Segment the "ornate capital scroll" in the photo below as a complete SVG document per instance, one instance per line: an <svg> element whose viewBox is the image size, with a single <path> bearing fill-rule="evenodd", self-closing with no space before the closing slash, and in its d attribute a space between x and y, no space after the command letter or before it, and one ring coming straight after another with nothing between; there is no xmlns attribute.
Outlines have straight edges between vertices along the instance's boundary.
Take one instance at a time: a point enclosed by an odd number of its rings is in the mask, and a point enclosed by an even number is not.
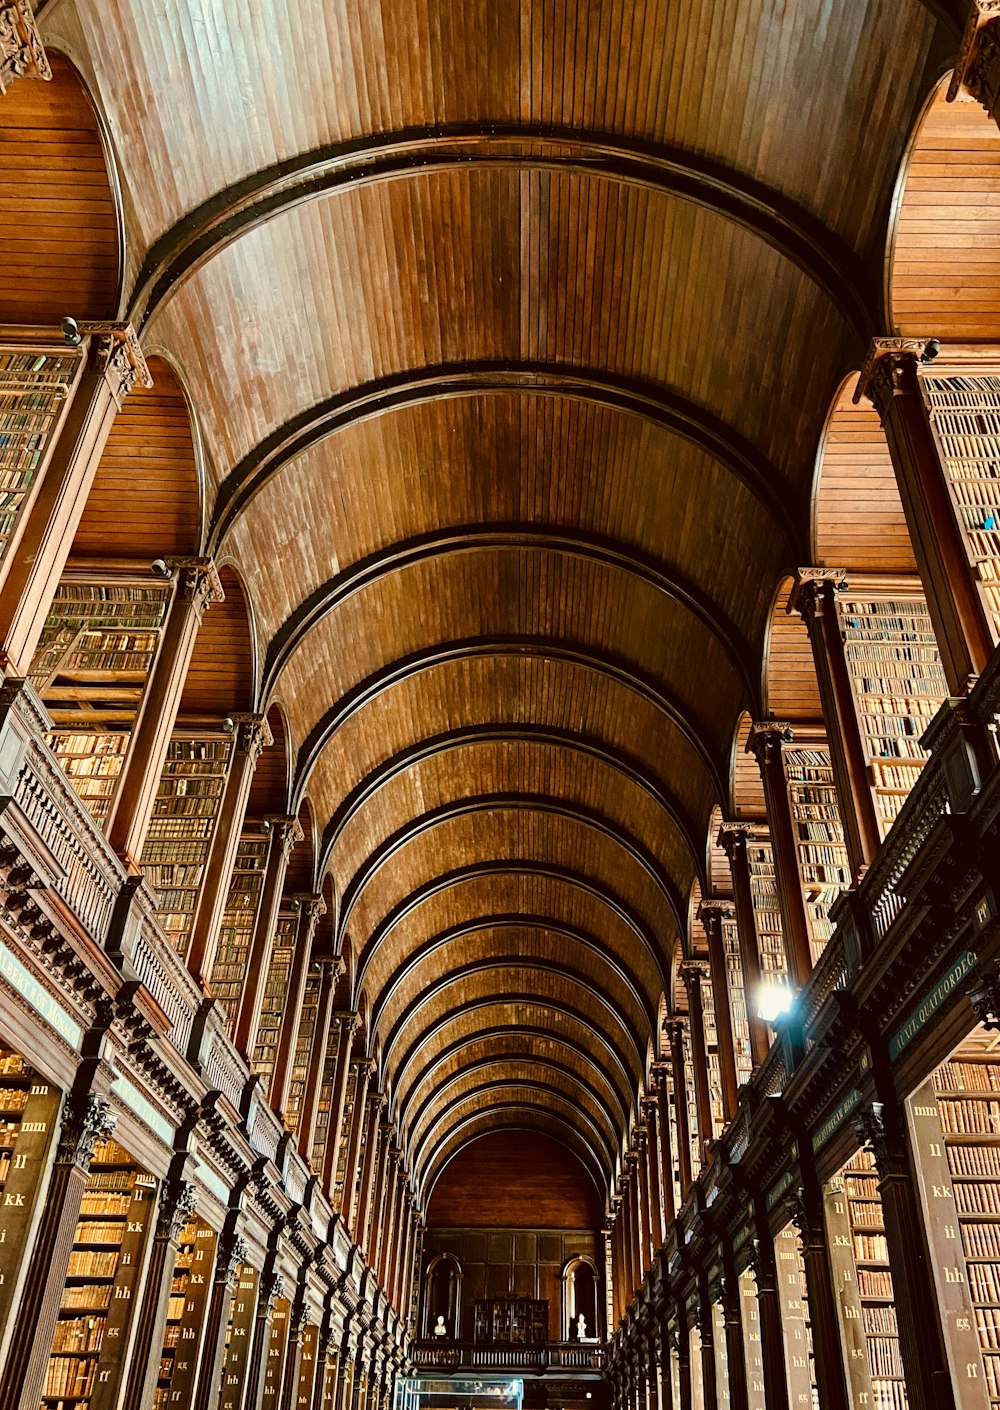
<svg viewBox="0 0 1000 1410"><path fill-rule="evenodd" d="M904 379L915 370L918 363L928 360L929 345L935 340L901 337L878 337L873 340L860 374L852 400L856 404L866 395L883 419L894 396L906 390Z"/></svg>
<svg viewBox="0 0 1000 1410"><path fill-rule="evenodd" d="M117 1118L111 1110L109 1100L92 1092L84 1095L70 1095L64 1108L58 1146L57 1161L66 1164L75 1163L81 1170L88 1171L97 1143L110 1137L116 1126Z"/></svg>
<svg viewBox="0 0 1000 1410"><path fill-rule="evenodd" d="M756 833L759 827L767 825L747 822L725 821L721 826L716 840L726 853L731 863L738 854L745 853L748 844L756 839Z"/></svg>
<svg viewBox="0 0 1000 1410"><path fill-rule="evenodd" d="M304 832L296 817L289 815L267 815L264 820L268 825L269 830L272 834L276 835L286 861L294 846L304 838Z"/></svg>
<svg viewBox="0 0 1000 1410"><path fill-rule="evenodd" d="M808 625L822 617L828 596L827 586L835 593L847 588L847 574L844 568L831 568L801 567L796 570L795 582L786 609L788 613L798 612Z"/></svg>
<svg viewBox="0 0 1000 1410"><path fill-rule="evenodd" d="M980 1024L988 1031L1000 1031L1000 965L994 965L990 970L982 974L969 996L973 1011Z"/></svg>
<svg viewBox="0 0 1000 1410"><path fill-rule="evenodd" d="M1000 0L973 0L947 94L947 102L954 102L963 85L993 116L1000 90Z"/></svg>
<svg viewBox="0 0 1000 1410"><path fill-rule="evenodd" d="M157 1216L157 1233L175 1243L179 1240L181 1230L186 1222L194 1212L197 1204L197 1189L190 1181L173 1179L167 1181L163 1189Z"/></svg>
<svg viewBox="0 0 1000 1410"><path fill-rule="evenodd" d="M782 744L790 742L793 738L792 726L788 722L768 721L759 721L751 724L745 751L755 756L762 768L780 752Z"/></svg>
<svg viewBox="0 0 1000 1410"><path fill-rule="evenodd" d="M264 749L273 745L273 736L265 716L257 713L243 713L237 712L229 715L236 728L235 748L250 756L254 768Z"/></svg>
<svg viewBox="0 0 1000 1410"><path fill-rule="evenodd" d="M166 559L167 566L181 573L180 592L183 600L194 605L197 609L204 611L210 603L221 603L226 597L213 559L206 557L175 556Z"/></svg>
<svg viewBox="0 0 1000 1410"><path fill-rule="evenodd" d="M91 337L96 343L98 369L103 373L119 406L137 383L148 389L152 387L153 380L133 326L128 323L89 320L78 322L78 331L82 337Z"/></svg>
<svg viewBox="0 0 1000 1410"><path fill-rule="evenodd" d="M52 75L36 25L29 0L0 0L0 94L4 93L13 81L20 77L29 77L49 81Z"/></svg>
<svg viewBox="0 0 1000 1410"><path fill-rule="evenodd" d="M236 1279L240 1267L245 1261L248 1254L248 1245L239 1233L232 1231L223 1234L220 1240L216 1268L216 1282L230 1284Z"/></svg>

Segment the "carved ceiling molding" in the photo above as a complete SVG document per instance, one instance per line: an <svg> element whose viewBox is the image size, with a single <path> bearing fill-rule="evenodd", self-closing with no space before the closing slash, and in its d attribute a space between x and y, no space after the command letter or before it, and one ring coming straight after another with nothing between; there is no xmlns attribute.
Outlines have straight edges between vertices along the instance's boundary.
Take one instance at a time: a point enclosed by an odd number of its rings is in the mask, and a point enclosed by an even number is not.
<svg viewBox="0 0 1000 1410"><path fill-rule="evenodd" d="M364 185L411 179L433 172L499 168L566 173L589 179L629 185L699 206L739 226L774 249L818 288L862 340L874 332L879 308L878 294L855 252L805 208L773 188L719 162L684 151L604 133L581 134L577 128L482 122L397 130L315 149L267 167L215 194L163 234L149 250L130 299L129 316L141 328L196 271L233 242L284 211Z"/></svg>
<svg viewBox="0 0 1000 1410"><path fill-rule="evenodd" d="M593 810L555 796L507 792L455 799L411 819L367 855L343 888L339 917L339 936L348 928L353 909L369 882L409 843L437 827L459 818L489 812L541 813L575 823L599 833L626 852L660 891L671 910L679 933L685 930L685 909L680 890L671 876L631 832Z"/></svg>
<svg viewBox="0 0 1000 1410"><path fill-rule="evenodd" d="M339 430L413 404L493 393L502 393L565 398L630 415L689 442L717 461L750 491L770 515L793 562L803 562L809 555L809 527L803 513L792 514L780 472L765 455L728 423L675 390L655 382L616 374L607 370L546 362L505 360L501 362L468 361L413 368L351 388L303 410L265 438L231 469L219 489L209 533L210 549L217 550L250 500L268 480L294 459Z"/></svg>
<svg viewBox="0 0 1000 1410"><path fill-rule="evenodd" d="M748 710L760 697L751 645L728 615L706 593L637 549L602 536L539 525L511 526L476 524L461 526L400 543L359 560L312 592L278 628L268 647L262 675L262 689L265 695L274 689L285 665L313 627L361 592L416 564L444 560L452 555L463 560L476 551L494 552L504 550L547 552L609 567L629 575L685 608L716 640L741 680Z"/></svg>
<svg viewBox="0 0 1000 1410"><path fill-rule="evenodd" d="M575 666L609 679L645 701L677 729L699 758L711 782L720 807L727 795L721 751L710 749L703 740L701 727L686 709L666 694L658 681L644 678L622 658L545 636L498 635L468 638L435 645L390 663L350 689L318 720L301 746L292 794L296 807L302 804L312 771L327 744L347 721L390 687L442 665L477 659L504 657L541 660Z"/></svg>
<svg viewBox="0 0 1000 1410"><path fill-rule="evenodd" d="M458 727L447 732L421 740L414 745L377 763L346 796L333 815L325 831L320 851L320 873L325 872L341 832L379 790L409 770L449 750L498 743L518 745L528 743L584 754L626 778L653 800L669 819L684 841L703 889L708 889L704 874L704 849L697 844L698 831L693 820L669 791L650 774L644 762L632 761L613 746L575 732L550 726L524 724L516 726L496 725Z"/></svg>
<svg viewBox="0 0 1000 1410"><path fill-rule="evenodd" d="M0 0L0 95L5 94L12 82L21 77L27 77L48 81L52 79L52 74L32 11L31 0Z"/></svg>

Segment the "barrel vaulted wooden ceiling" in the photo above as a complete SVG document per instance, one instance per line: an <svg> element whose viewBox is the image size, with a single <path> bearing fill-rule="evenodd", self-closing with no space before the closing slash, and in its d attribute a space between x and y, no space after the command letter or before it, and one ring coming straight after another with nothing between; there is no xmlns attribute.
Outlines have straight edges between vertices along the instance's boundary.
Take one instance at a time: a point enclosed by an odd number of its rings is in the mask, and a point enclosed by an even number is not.
<svg viewBox="0 0 1000 1410"><path fill-rule="evenodd" d="M100 109L120 187L125 247L122 304L149 352L170 360L189 395L203 450L205 547L240 571L258 637L259 704L281 704L293 747L292 812L308 796L337 893L384 1078L424 1190L450 1154L478 1132L510 1125L543 1129L578 1151L602 1189L610 1187L687 922L692 883L705 881L711 810L728 812L732 747L740 712L763 710L762 664L770 610L782 578L808 558L815 459L827 413L874 332L937 333L940 307L920 299L921 210L900 225L895 264L918 273L888 310L883 272L901 163L924 106L956 55L964 12L962 0L289 0L49 0L39 11L44 41L75 64Z"/></svg>

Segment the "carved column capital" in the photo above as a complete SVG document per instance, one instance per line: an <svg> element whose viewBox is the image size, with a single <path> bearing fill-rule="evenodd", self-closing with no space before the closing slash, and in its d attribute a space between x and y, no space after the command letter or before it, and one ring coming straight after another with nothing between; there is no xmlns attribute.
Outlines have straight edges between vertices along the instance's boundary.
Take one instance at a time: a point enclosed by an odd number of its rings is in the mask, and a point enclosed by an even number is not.
<svg viewBox="0 0 1000 1410"><path fill-rule="evenodd" d="M197 1189L192 1183L184 1180L170 1179L165 1184L162 1191L157 1216L157 1234L169 1238L171 1242L177 1243L184 1224L195 1211L197 1203Z"/></svg>
<svg viewBox="0 0 1000 1410"><path fill-rule="evenodd" d="M855 405L864 396L871 401L879 415L884 418L894 396L907 390L906 381L915 374L918 363L931 360L937 355L938 345L936 340L901 337L878 337L873 340L860 374L853 398Z"/></svg>
<svg viewBox="0 0 1000 1410"><path fill-rule="evenodd" d="M326 902L322 895L317 893L297 893L290 898L300 917L306 924L310 931L314 930L319 920L327 911Z"/></svg>
<svg viewBox="0 0 1000 1410"><path fill-rule="evenodd" d="M799 567L796 572L795 582L786 609L788 613L798 612L808 625L821 618L827 605L831 600L831 594L845 590L848 586L846 569L840 568Z"/></svg>
<svg viewBox="0 0 1000 1410"><path fill-rule="evenodd" d="M119 407L137 383L148 389L152 387L153 380L134 329L129 323L100 320L80 320L77 325L79 336L92 338L95 351L97 369L103 374Z"/></svg>
<svg viewBox="0 0 1000 1410"><path fill-rule="evenodd" d="M746 854L747 845L754 841L760 824L738 821L726 821L721 826L716 840L726 853L731 863L739 856Z"/></svg>
<svg viewBox="0 0 1000 1410"><path fill-rule="evenodd" d="M708 977L709 969L706 962L699 960L687 960L680 963L680 975L689 996L697 995L700 999L701 984L703 979Z"/></svg>
<svg viewBox="0 0 1000 1410"><path fill-rule="evenodd" d="M994 964L990 970L978 976L977 983L971 990L969 996L973 1011L980 1024L988 1031L1000 1031L1000 965Z"/></svg>
<svg viewBox="0 0 1000 1410"><path fill-rule="evenodd" d="M211 602L219 603L224 601L225 594L213 559L208 557L188 556L173 556L165 560L169 568L182 574L179 591L182 600L193 605L196 609L204 611Z"/></svg>
<svg viewBox="0 0 1000 1410"><path fill-rule="evenodd" d="M277 1301L283 1295L284 1289L283 1279L278 1272L272 1272L263 1280L261 1292L261 1301L260 1305L266 1317L269 1318L273 1315Z"/></svg>
<svg viewBox="0 0 1000 1410"><path fill-rule="evenodd" d="M735 913L734 901L722 898L709 898L702 901L698 907L697 916L702 925L706 935L721 934L722 922L733 917Z"/></svg>
<svg viewBox="0 0 1000 1410"><path fill-rule="evenodd" d="M30 0L0 0L0 94L4 94L14 79L25 76L48 81L52 75L32 12Z"/></svg>
<svg viewBox="0 0 1000 1410"><path fill-rule="evenodd" d="M870 1152L874 1158L879 1177L884 1178L892 1172L895 1153L892 1127L884 1104L880 1102L872 1102L861 1110L853 1123L856 1135L862 1148Z"/></svg>
<svg viewBox="0 0 1000 1410"><path fill-rule="evenodd" d="M997 96L1000 91L1000 0L973 0L947 95L947 101L954 101L963 85L993 116L997 104Z"/></svg>
<svg viewBox="0 0 1000 1410"><path fill-rule="evenodd" d="M793 741L793 727L787 722L764 720L752 723L744 752L754 755L762 769L780 755L782 744Z"/></svg>
<svg viewBox="0 0 1000 1410"><path fill-rule="evenodd" d="M331 1024L336 1023L340 1028L342 1036L349 1038L360 1029L362 1022L360 1015L356 1012L334 1013L331 1018ZM345 963L341 959L340 964Z"/></svg>
<svg viewBox="0 0 1000 1410"><path fill-rule="evenodd" d="M264 749L273 745L273 736L265 716L257 713L234 713L229 716L236 726L235 749L249 755L253 766L257 763Z"/></svg>
<svg viewBox="0 0 1000 1410"><path fill-rule="evenodd" d="M248 1247L242 1236L235 1231L223 1232L220 1238L216 1267L216 1281L228 1285L236 1279L240 1267L246 1260L248 1253Z"/></svg>
<svg viewBox="0 0 1000 1410"><path fill-rule="evenodd" d="M268 830L276 836L286 861L294 846L304 838L304 832L297 818L291 815L267 815L264 820L268 825Z"/></svg>
<svg viewBox="0 0 1000 1410"><path fill-rule="evenodd" d="M82 1171L88 1171L97 1143L110 1137L118 1121L107 1099L94 1093L68 1096L63 1112L58 1144L57 1161L64 1164L76 1164Z"/></svg>

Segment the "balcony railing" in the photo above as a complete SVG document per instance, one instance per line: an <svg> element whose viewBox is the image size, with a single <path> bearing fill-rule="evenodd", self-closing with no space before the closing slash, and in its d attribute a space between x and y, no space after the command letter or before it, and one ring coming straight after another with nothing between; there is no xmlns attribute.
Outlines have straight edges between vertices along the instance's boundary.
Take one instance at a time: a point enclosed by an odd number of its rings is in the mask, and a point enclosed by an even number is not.
<svg viewBox="0 0 1000 1410"><path fill-rule="evenodd" d="M581 1345L577 1343L550 1343L538 1346L514 1346L482 1343L425 1341L414 1346L412 1356L415 1367L426 1369L446 1370L469 1369L509 1371L555 1369L599 1372L604 1368L605 1352L603 1345Z"/></svg>

